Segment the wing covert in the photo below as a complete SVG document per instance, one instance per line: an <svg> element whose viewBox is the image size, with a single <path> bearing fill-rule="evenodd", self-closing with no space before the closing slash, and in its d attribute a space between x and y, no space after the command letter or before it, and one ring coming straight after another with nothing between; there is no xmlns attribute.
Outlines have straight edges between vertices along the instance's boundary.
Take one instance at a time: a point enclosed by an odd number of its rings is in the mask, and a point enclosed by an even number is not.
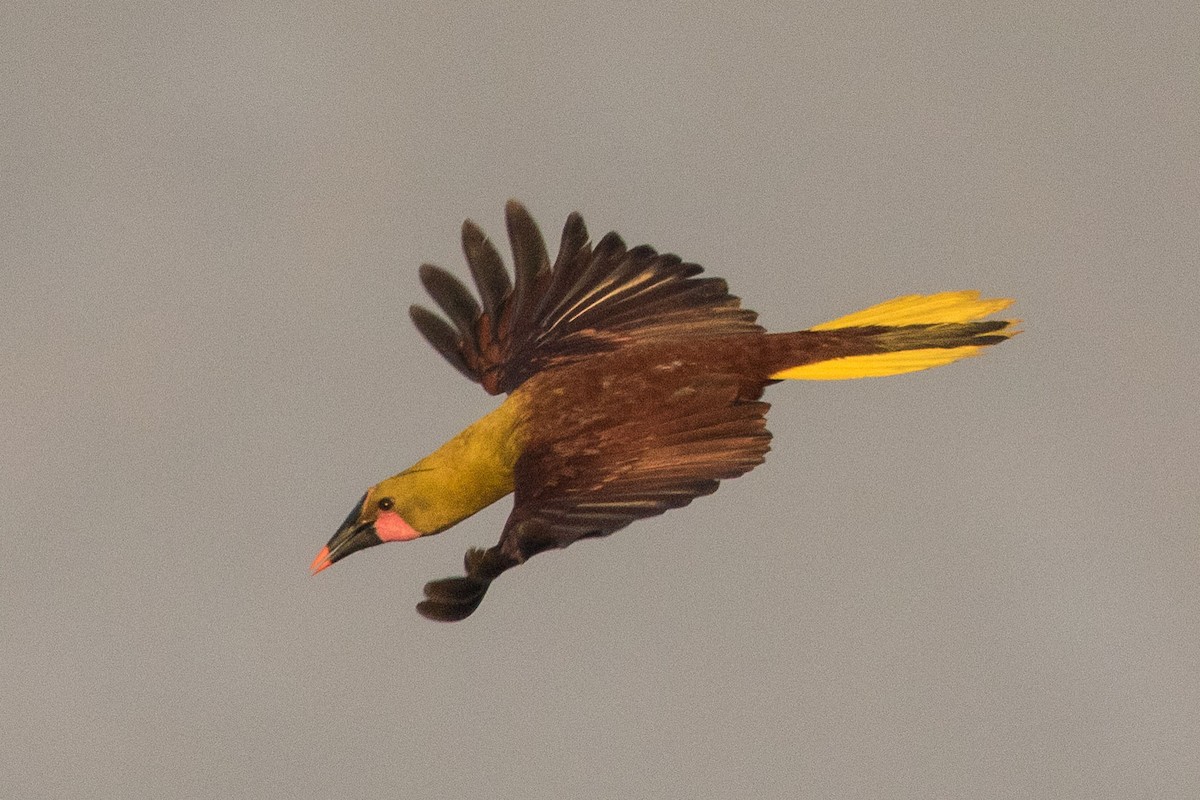
<svg viewBox="0 0 1200 800"><path fill-rule="evenodd" d="M487 550L471 549L464 560L466 575L430 582L424 590L428 598L417 606L420 613L434 620L453 621L467 617L477 608L492 581L504 571L545 550L565 547L581 539L608 535L639 519L658 515L715 491L720 481L742 475L764 461L771 437L764 422L768 403L741 399L737 375L709 375L674 386L642 416L629 417L616 424L584 425L537 444L519 457L515 469L515 502L497 545Z"/></svg>

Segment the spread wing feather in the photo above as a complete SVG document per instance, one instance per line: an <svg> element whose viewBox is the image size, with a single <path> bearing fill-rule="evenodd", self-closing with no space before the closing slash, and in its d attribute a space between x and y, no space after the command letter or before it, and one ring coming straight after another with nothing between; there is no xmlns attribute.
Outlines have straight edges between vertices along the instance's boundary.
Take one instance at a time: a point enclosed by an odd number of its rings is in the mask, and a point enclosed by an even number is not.
<svg viewBox="0 0 1200 800"><path fill-rule="evenodd" d="M461 333L436 314L420 306L413 306L411 310L412 321L421 333L439 353L457 369L469 378L476 379L475 372L465 358L462 347Z"/></svg>
<svg viewBox="0 0 1200 800"><path fill-rule="evenodd" d="M558 254L552 267L541 234L526 209L514 200L506 206L507 228L514 256L515 285L496 250L479 227L468 220L463 227L463 249L480 298L477 302L463 284L446 271L428 264L421 268L422 283L451 323L438 326L436 314L416 305L410 310L416 327L446 359L493 394L510 392L538 371L633 342L759 332L755 312L741 308L739 299L729 293L724 280L696 277L703 269L645 245L629 249L615 232L606 235L592 248L581 216L571 213L564 227Z"/></svg>
<svg viewBox="0 0 1200 800"><path fill-rule="evenodd" d="M462 225L462 243L467 262L482 302L482 310L491 324L495 325L499 318L498 314L511 289L511 282L500 255L480 227L468 219Z"/></svg>
<svg viewBox="0 0 1200 800"><path fill-rule="evenodd" d="M480 306L465 285L449 272L432 264L423 264L419 270L419 277L426 289L452 323L463 336L472 336L481 312Z"/></svg>
<svg viewBox="0 0 1200 800"><path fill-rule="evenodd" d="M538 282L549 275L550 263L546 245L536 224L525 208L517 204L510 204L510 209L506 217L507 230L513 250L515 281L514 294L508 312L511 318L523 318L529 314L529 308L535 300Z"/></svg>

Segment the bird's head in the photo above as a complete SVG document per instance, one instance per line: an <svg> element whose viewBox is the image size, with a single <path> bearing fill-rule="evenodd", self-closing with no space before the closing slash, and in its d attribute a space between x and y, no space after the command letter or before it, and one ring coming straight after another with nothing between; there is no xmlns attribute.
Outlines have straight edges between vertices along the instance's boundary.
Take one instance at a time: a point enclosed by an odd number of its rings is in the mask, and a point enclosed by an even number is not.
<svg viewBox="0 0 1200 800"><path fill-rule="evenodd" d="M404 495L399 494L396 476L369 489L351 511L339 528L314 560L310 568L313 575L354 552L387 542L412 540L424 535L405 520Z"/></svg>

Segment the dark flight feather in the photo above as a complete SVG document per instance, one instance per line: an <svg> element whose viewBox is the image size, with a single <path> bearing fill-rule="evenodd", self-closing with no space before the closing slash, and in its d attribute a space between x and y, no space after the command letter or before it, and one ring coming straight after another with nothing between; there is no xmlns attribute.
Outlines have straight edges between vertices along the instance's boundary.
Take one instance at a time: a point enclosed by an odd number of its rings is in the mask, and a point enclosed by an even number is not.
<svg viewBox="0 0 1200 800"><path fill-rule="evenodd" d="M430 581L424 588L426 599L417 605L417 612L432 620L450 622L463 620L478 608L492 580L517 563L502 554L495 547L487 550L472 547L465 555L464 562L465 576Z"/></svg>
<svg viewBox="0 0 1200 800"><path fill-rule="evenodd" d="M422 269L422 280L430 294L463 335L457 360L447 355L445 333L426 322L420 330L441 353L462 372L461 361L491 394L510 392L536 372L635 342L760 332L754 312L741 308L739 298L729 294L724 280L696 278L702 268L644 245L629 249L615 232L606 235L592 248L587 245L587 229L578 213L568 217L554 266L549 268L543 238L524 207L512 200L507 206L507 225L518 273L515 290L497 252L479 227L469 221L463 225L463 247L482 302L466 303L461 282L447 280L448 272ZM473 304L474 319L465 319Z"/></svg>
<svg viewBox="0 0 1200 800"><path fill-rule="evenodd" d="M463 341L459 333L443 319L434 313L418 305L412 305L409 310L412 322L426 339L443 357L468 378L478 381L479 377L469 365L463 355Z"/></svg>
<svg viewBox="0 0 1200 800"><path fill-rule="evenodd" d="M539 230L529 213L520 203L510 200L506 206L506 223L513 254L515 280L513 299L506 310L509 323L526 316L534 300L538 280L549 275L550 263L546 246Z"/></svg>
<svg viewBox="0 0 1200 800"><path fill-rule="evenodd" d="M423 264L419 269L419 277L427 291L465 339L471 339L475 333L475 328L480 315L480 305L464 284L448 271L431 264Z"/></svg>
<svg viewBox="0 0 1200 800"><path fill-rule="evenodd" d="M462 246L470 270L481 299L483 312L490 321L493 332L498 321L502 306L511 291L511 282L500 255L482 230L474 223L467 219L462 225Z"/></svg>

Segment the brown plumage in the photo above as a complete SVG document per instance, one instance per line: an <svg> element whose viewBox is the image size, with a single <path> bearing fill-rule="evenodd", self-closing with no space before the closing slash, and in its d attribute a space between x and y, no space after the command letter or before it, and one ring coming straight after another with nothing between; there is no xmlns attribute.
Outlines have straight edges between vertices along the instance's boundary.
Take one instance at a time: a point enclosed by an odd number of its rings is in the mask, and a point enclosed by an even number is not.
<svg viewBox="0 0 1200 800"><path fill-rule="evenodd" d="M698 277L702 268L644 245L630 249L612 232L592 247L579 214L568 217L553 265L536 226L523 206L510 200L506 210L516 278L511 280L495 247L471 221L463 225L463 248L480 299L448 272L432 265L421 266L421 280L446 317L414 305L410 311L417 328L453 366L492 393L510 395L500 407L415 466L371 488L313 565L316 572L363 546L437 533L514 489L514 506L496 546L466 553L466 576L430 582L419 611L432 619L457 620L472 614L496 576L540 552L619 530L633 521L679 507L761 464L769 448L763 388L784 378L822 379L894 374L947 363L1012 336L1011 321L980 319L1007 304L964 292L901 298L803 332L767 334L720 279Z"/></svg>

